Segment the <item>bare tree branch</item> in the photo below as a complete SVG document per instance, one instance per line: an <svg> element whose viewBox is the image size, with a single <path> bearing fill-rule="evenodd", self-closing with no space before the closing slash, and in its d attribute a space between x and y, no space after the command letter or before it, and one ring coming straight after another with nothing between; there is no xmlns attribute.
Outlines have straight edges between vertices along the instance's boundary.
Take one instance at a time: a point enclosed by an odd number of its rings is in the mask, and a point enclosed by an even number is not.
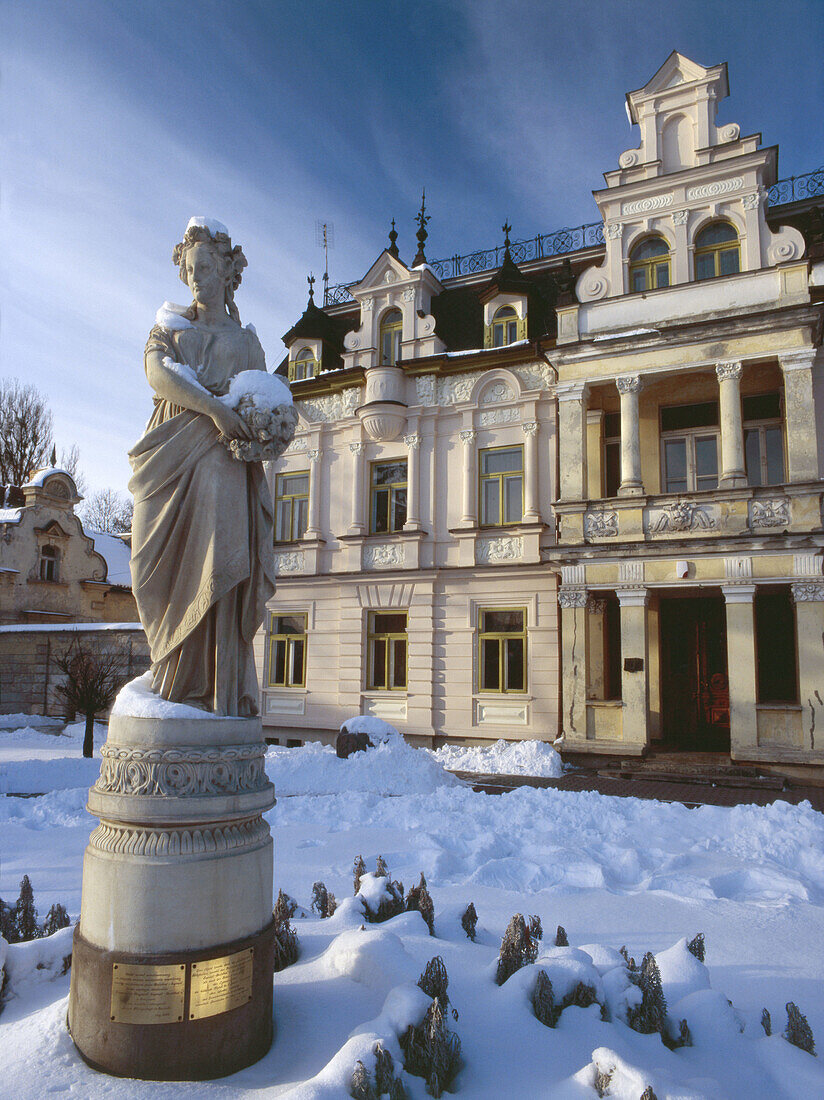
<svg viewBox="0 0 824 1100"><path fill-rule="evenodd" d="M32 471L45 465L53 443L53 418L44 397L33 385L20 383L17 379L0 379L0 484L20 486L27 481Z"/></svg>
<svg viewBox="0 0 824 1100"><path fill-rule="evenodd" d="M63 657L52 658L54 665L65 677L65 681L57 686L56 690L65 698L70 709L80 711L86 715L86 722L83 755L90 758L93 754L93 740L94 718L96 714L106 710L111 706L118 691L128 677L127 656L121 648L105 648L101 645L85 644L76 637Z"/></svg>
<svg viewBox="0 0 824 1100"><path fill-rule="evenodd" d="M132 499L109 488L92 493L88 496L78 510L79 515L86 531L99 531L120 534L131 530L133 506Z"/></svg>

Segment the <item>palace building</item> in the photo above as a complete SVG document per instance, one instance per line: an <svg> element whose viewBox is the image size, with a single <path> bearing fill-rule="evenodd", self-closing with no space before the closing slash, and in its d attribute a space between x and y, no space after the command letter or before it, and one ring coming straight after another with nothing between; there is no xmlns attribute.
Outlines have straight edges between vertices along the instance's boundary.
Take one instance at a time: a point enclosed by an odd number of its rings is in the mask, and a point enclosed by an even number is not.
<svg viewBox="0 0 824 1100"><path fill-rule="evenodd" d="M468 256L427 263L425 208L418 216L418 254L409 266L401 260L393 227L388 246L358 283L328 290L322 309L313 302L284 339L300 427L286 454L270 471L275 502L278 587L259 641L262 710L269 737L284 742L333 738L341 722L359 712L385 718L416 742L560 737L564 754L642 755L658 743L676 749L729 751L735 761L824 765L824 598L822 504L824 376L824 172L778 182L777 149L716 120L717 105L728 93L726 65L703 67L674 52L645 87L627 95L630 118L640 128L640 146L623 153L594 196L601 219L592 225L513 243Z"/></svg>

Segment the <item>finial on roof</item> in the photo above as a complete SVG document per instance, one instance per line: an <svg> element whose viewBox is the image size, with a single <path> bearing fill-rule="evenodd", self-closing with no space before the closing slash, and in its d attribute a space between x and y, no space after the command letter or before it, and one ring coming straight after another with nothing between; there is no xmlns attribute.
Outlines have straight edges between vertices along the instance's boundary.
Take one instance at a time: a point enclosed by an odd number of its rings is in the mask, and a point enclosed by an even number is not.
<svg viewBox="0 0 824 1100"><path fill-rule="evenodd" d="M416 266L427 263L424 252L424 246L428 235L426 226L431 217L425 213L425 188L422 192L422 203L420 212L416 215L414 220L417 222L419 227L416 235L418 242L418 250L412 265Z"/></svg>
<svg viewBox="0 0 824 1100"><path fill-rule="evenodd" d="M393 217L391 224L392 227L388 235L390 243L388 250L391 255L396 258L399 258L399 253L397 245L397 240L398 234L395 228L395 220Z"/></svg>
<svg viewBox="0 0 824 1100"><path fill-rule="evenodd" d="M310 302L313 302L314 294L314 289L315 277L311 272L307 279L309 287L309 298Z"/></svg>
<svg viewBox="0 0 824 1100"><path fill-rule="evenodd" d="M502 230L505 235L504 247L506 252L508 253L510 248L510 239L509 235L511 231L512 227L506 220L503 226L502 225Z"/></svg>

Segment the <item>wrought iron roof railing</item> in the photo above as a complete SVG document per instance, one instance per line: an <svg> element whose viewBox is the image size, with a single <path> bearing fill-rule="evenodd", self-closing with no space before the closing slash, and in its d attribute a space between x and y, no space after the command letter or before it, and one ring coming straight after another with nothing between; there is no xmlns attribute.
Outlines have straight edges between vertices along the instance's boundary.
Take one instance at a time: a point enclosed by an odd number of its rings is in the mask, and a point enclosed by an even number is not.
<svg viewBox="0 0 824 1100"><path fill-rule="evenodd" d="M509 249L512 258L517 264L562 255L603 244L604 240L602 221L577 227L567 227L543 235L512 242ZM441 280L496 269L502 264L504 248L500 245L471 253L428 262L429 266ZM768 190L768 205L780 205L824 194L824 166L809 173L797 177L793 176L779 181ZM324 306L345 304L353 300L348 287L355 284L338 284L327 288L324 295Z"/></svg>

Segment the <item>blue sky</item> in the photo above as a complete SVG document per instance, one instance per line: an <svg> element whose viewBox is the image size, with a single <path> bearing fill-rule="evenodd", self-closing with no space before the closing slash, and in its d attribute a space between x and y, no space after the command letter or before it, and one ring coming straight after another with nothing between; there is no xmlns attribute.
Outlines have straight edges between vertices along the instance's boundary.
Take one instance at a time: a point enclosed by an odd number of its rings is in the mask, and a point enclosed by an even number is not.
<svg viewBox="0 0 824 1100"><path fill-rule="evenodd" d="M314 243L317 218L335 223L330 281L351 281L362 275L383 247L392 216L398 220L400 255L410 261L415 249L413 217L424 185L431 219L427 255L434 259L494 244L507 217L516 238L597 219L592 193L622 150L638 143L624 113L624 93L645 84L674 47L704 65L728 61L731 93L718 115L780 147L779 175L799 174L824 164L824 2L585 0L417 0L288 0L138 0L0 0L3 34L0 49L0 222L4 261L0 275L0 374L32 381L50 398L60 445L78 443L89 486L124 489L129 475L126 455L150 413L151 397L142 369L142 350L156 310L164 299L188 301L170 257L192 213L224 220L250 262L237 298L243 321L254 321L272 367L283 357L281 337L305 306L307 271L323 274L322 254Z"/></svg>

